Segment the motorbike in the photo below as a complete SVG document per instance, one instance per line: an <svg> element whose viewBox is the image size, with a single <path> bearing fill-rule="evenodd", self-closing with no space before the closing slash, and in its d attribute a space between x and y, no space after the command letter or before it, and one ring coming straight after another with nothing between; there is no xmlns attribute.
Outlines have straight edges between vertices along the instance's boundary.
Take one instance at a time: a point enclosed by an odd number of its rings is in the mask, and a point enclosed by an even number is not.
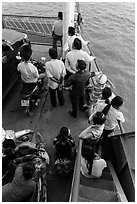
<svg viewBox="0 0 137 204"><path fill-rule="evenodd" d="M40 202L44 202L47 201L47 194L46 173L46 168L48 163L49 165L49 157L47 152L46 151L46 143L43 139L43 138L39 132L35 132L29 129L27 130L20 131L18 132L14 132L13 130L5 131L5 137L3 140L3 145L2 166L2 185L4 185L7 183L11 182L14 176L15 170L17 165L21 163L25 163L31 161L34 163L35 168L34 179L36 183L36 189L32 196L28 198L26 198L26 201Z"/></svg>
<svg viewBox="0 0 137 204"><path fill-rule="evenodd" d="M33 114L34 109L39 105L42 94L46 89L44 87L44 78L42 78L38 80L36 84L30 84L29 88L27 83L27 85L23 83L23 87L21 91L21 107L25 108L24 109L24 113L30 115L28 116L32 116ZM39 74L45 73L45 70L44 63L41 62L45 60L46 59L42 57L41 59L37 61L32 59L31 58L31 63L36 67L37 67Z"/></svg>

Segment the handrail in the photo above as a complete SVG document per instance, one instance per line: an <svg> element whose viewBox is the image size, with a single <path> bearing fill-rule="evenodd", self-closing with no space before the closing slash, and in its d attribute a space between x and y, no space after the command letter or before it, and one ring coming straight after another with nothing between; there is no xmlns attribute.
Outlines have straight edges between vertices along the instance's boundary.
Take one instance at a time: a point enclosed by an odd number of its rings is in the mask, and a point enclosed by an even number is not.
<svg viewBox="0 0 137 204"><path fill-rule="evenodd" d="M117 121L122 135L123 134L125 133L125 132L121 122L119 120Z"/></svg>
<svg viewBox="0 0 137 204"><path fill-rule="evenodd" d="M81 158L81 151L82 143L82 139L80 139L79 142L78 150L77 152L77 156L76 158L74 171L72 183L70 197L69 202L78 202L79 191L80 175L81 161L80 162Z"/></svg>
<svg viewBox="0 0 137 204"><path fill-rule="evenodd" d="M44 19L54 19L54 20L58 18L56 17L51 16L53 17L49 16L50 17L42 16L37 16L27 15L23 15L9 14L2 14L2 17L13 17L26 18L31 18Z"/></svg>

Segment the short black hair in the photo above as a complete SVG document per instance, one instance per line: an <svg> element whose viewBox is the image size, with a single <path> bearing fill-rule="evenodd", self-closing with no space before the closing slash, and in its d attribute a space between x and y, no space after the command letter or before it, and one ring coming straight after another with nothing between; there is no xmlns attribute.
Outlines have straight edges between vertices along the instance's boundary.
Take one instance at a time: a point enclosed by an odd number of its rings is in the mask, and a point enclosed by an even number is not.
<svg viewBox="0 0 137 204"><path fill-rule="evenodd" d="M30 45L27 43L25 45L24 43L21 47L19 51L20 53L21 58L22 58L26 61L28 61L30 58L32 54L32 50Z"/></svg>
<svg viewBox="0 0 137 204"><path fill-rule="evenodd" d="M87 64L85 64L87 63L83 60L78 59L77 61L78 67L81 71L86 69Z"/></svg>
<svg viewBox="0 0 137 204"><path fill-rule="evenodd" d="M58 12L58 18L61 20L63 20L63 12Z"/></svg>
<svg viewBox="0 0 137 204"><path fill-rule="evenodd" d="M112 93L112 91L109 87L105 87L102 91L102 95L104 99L109 99L107 98L111 97Z"/></svg>
<svg viewBox="0 0 137 204"><path fill-rule="evenodd" d="M60 130L60 136L64 136L65 137L69 135L69 131L67 127L62 127Z"/></svg>
<svg viewBox="0 0 137 204"><path fill-rule="evenodd" d="M68 32L71 36L75 35L75 28L71 26L68 27Z"/></svg>
<svg viewBox="0 0 137 204"><path fill-rule="evenodd" d="M80 50L82 47L82 43L80 39L79 38L75 38L73 42L73 43L72 47L78 49L76 50Z"/></svg>
<svg viewBox="0 0 137 204"><path fill-rule="evenodd" d="M50 48L49 51L49 56L53 59L57 59L58 55L57 50L54 48Z"/></svg>
<svg viewBox="0 0 137 204"><path fill-rule="evenodd" d="M123 103L124 101L122 97L120 96L116 96L112 99L111 104L113 107L120 107Z"/></svg>
<svg viewBox="0 0 137 204"><path fill-rule="evenodd" d="M96 112L94 116L93 117L93 124L98 125L103 125L105 123L106 119L105 115L101 112Z"/></svg>

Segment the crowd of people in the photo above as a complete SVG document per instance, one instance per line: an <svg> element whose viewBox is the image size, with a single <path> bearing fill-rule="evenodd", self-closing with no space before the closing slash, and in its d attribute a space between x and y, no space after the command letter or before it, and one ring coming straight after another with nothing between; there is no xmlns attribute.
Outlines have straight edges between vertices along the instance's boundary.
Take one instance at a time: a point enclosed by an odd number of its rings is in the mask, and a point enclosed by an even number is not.
<svg viewBox="0 0 137 204"><path fill-rule="evenodd" d="M78 114L77 109L87 113L89 126L79 134L79 139L83 140L82 146L81 163L81 173L88 178L97 178L101 177L103 169L107 166L107 162L99 156L98 152L99 146L104 144L108 140L110 135L115 129L119 121L123 123L125 120L123 114L120 109L124 102L122 97L117 95L115 96L112 91L106 75L101 72L92 72L92 64L94 57L89 55L84 49L84 47L88 42L83 40L81 37L75 34L75 28L71 26L68 27L68 38L63 46L62 40L63 34L63 12L58 12L58 20L54 23L52 31L53 47L49 49L49 53L50 61L46 62L45 67L45 74L39 75L34 66L29 62L32 52L31 47L29 51L22 52L23 61L19 64L17 69L21 72L21 76L24 83L32 86L36 83L38 78L43 77L47 74L48 81L48 85L50 96L51 105L54 109L57 105L57 100L62 107L65 103L65 99L63 91L64 88L69 88L69 92L72 109L69 113L71 117L77 118ZM57 172L61 172L60 162L64 161L72 167L71 160L75 158L72 153L72 148L76 146L70 134L70 130L66 127L62 127L59 134L53 142L56 149L56 159L55 164ZM16 169L15 176L11 184L3 185L3 192L5 192L18 182L20 178L23 186L24 179L32 191L35 187L35 186L31 179L33 171L33 167L31 166L20 166ZM65 60L58 59L57 41L60 41L65 53ZM28 174L24 174L25 168L29 168L32 173ZM9 199L7 192L3 196L3 201ZM20 192L16 194L21 200ZM26 191L25 196L30 192ZM19 173L17 178L17 172Z"/></svg>

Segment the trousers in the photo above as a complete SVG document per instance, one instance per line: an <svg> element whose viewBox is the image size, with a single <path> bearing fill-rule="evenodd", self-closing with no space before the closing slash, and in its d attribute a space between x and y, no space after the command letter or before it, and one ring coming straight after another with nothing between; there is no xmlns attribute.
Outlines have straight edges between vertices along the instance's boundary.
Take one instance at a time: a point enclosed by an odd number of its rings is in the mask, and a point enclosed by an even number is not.
<svg viewBox="0 0 137 204"><path fill-rule="evenodd" d="M53 89L49 87L49 90L51 102L52 107L56 107L57 103L57 96L58 98L59 103L62 107L64 105L65 101L63 92L63 88L61 91L59 88L59 86L57 89Z"/></svg>
<svg viewBox="0 0 137 204"><path fill-rule="evenodd" d="M62 48L62 37L64 36L59 36L55 34L53 34L52 37L53 48L57 50L57 41L60 41L61 45Z"/></svg>
<svg viewBox="0 0 137 204"><path fill-rule="evenodd" d="M82 110L83 110L84 100L84 96L80 95L82 96L75 95L70 93L70 98L72 106L72 113L76 118L77 114L77 107L79 104L79 109Z"/></svg>

